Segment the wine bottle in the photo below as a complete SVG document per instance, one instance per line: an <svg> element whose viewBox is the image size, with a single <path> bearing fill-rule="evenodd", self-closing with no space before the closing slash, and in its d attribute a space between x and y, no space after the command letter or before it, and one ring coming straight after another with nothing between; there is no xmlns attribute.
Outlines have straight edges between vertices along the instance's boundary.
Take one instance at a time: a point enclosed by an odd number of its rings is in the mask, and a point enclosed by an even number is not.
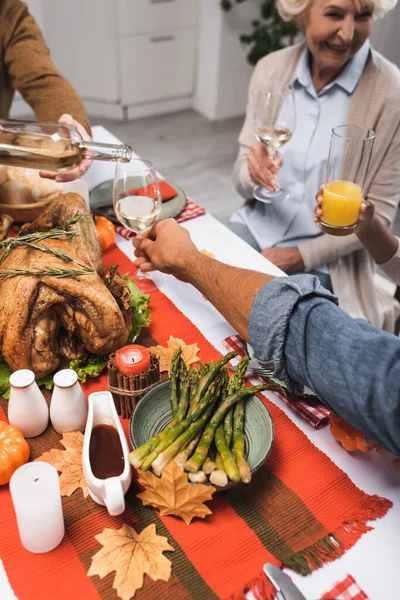
<svg viewBox="0 0 400 600"><path fill-rule="evenodd" d="M132 154L131 147L123 144L109 144L85 141L75 127L62 123L41 123L26 121L10 121L0 120L0 164L5 165L59 172L65 172L75 169L84 159L110 161L129 162Z"/></svg>

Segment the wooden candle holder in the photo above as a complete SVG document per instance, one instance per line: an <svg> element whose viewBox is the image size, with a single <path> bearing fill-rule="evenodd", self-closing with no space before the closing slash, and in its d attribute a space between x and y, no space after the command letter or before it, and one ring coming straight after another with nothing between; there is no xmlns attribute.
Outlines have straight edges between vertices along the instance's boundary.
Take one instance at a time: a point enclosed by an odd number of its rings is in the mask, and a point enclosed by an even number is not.
<svg viewBox="0 0 400 600"><path fill-rule="evenodd" d="M151 353L151 363L149 368L145 371L136 375L127 375L120 373L115 362L115 353L109 355L108 366L108 385L113 397L117 412L123 418L129 418L131 415L137 403L147 392L160 383L160 369L159 358L155 355Z"/></svg>

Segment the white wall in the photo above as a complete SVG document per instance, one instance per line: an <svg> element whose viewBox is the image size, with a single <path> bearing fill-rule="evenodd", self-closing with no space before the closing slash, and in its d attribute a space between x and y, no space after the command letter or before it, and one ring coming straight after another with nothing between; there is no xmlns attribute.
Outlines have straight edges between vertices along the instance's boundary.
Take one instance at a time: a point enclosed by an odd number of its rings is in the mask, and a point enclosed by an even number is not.
<svg viewBox="0 0 400 600"><path fill-rule="evenodd" d="M377 20L374 24L371 40L373 47L387 58L400 67L400 37L399 33L400 27L400 3L399 1L395 8L391 11L381 20Z"/></svg>
<svg viewBox="0 0 400 600"><path fill-rule="evenodd" d="M259 9L261 0L250 0L234 7L230 12L226 13L220 8L219 0L202 0L199 4L199 27L197 69L193 106L198 111L211 120L219 120L239 115L244 114L247 98L247 91L252 69L246 58L246 48L241 47L239 39L240 34L251 32L251 21L259 17Z"/></svg>

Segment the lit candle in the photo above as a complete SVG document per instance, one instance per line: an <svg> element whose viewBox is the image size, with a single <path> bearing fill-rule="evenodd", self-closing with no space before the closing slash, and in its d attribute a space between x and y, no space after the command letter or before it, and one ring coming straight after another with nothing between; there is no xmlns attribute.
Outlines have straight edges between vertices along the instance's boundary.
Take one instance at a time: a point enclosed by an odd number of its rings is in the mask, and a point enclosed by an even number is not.
<svg viewBox="0 0 400 600"><path fill-rule="evenodd" d="M130 345L122 348L117 351L115 357L115 362L118 369L121 373L128 375L135 375L145 371L150 367L151 359L149 350L143 346L137 345Z"/></svg>
<svg viewBox="0 0 400 600"><path fill-rule="evenodd" d="M15 471L10 481L10 490L16 515L19 533L22 545L29 551L35 553L45 553L55 548L62 540L65 532L58 473L53 466L44 462L38 461L28 463L22 466Z"/></svg>

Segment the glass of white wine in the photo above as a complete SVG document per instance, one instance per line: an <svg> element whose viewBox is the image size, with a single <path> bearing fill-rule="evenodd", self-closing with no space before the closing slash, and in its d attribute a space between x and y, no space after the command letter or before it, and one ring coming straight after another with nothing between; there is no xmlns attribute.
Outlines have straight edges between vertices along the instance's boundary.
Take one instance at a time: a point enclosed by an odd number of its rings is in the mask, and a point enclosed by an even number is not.
<svg viewBox="0 0 400 600"><path fill-rule="evenodd" d="M272 81L263 85L259 91L257 96L254 113L254 130L256 138L267 146L270 151L271 158L275 163L277 158L277 151L290 140L294 132L296 124L296 117L293 85L277 81ZM268 191L263 185L259 185L254 188L253 193L254 198L265 203L275 203L287 200L290 196L289 192L280 187L272 191Z"/></svg>
<svg viewBox="0 0 400 600"><path fill-rule="evenodd" d="M116 216L123 226L136 234L142 234L156 222L161 210L161 194L155 169L151 161L139 158L132 158L128 163L117 163L116 167L113 191L113 205ZM139 269L134 279L137 286L146 293L156 290L161 286L162 280L160 273L154 272L149 276Z"/></svg>

